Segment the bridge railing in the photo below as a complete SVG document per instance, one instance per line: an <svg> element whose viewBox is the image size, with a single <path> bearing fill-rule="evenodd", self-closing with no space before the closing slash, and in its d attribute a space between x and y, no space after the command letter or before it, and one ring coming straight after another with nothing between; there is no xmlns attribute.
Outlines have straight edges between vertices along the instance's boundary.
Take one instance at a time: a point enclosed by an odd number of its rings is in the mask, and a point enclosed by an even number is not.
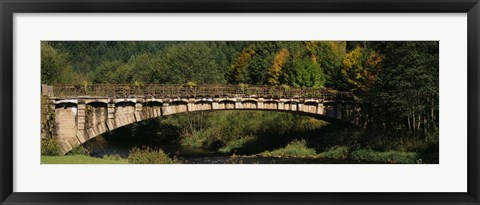
<svg viewBox="0 0 480 205"><path fill-rule="evenodd" d="M177 98L188 97L254 97L277 98L306 98L325 99L352 98L352 92L345 92L328 89L306 88L298 88L277 86L243 85L200 85L194 86L176 85L172 84L168 85L158 84L136 85L119 84L98 84L94 85L57 85L53 86L53 97L76 97L80 96L103 97L132 97L143 96L160 98L167 97L173 97Z"/></svg>

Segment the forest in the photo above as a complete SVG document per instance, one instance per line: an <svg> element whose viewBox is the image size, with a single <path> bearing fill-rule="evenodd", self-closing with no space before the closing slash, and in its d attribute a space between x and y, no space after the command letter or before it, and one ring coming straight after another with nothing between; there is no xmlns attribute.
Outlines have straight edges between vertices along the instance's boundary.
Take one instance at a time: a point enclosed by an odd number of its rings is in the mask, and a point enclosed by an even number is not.
<svg viewBox="0 0 480 205"><path fill-rule="evenodd" d="M291 137L276 146L263 146L271 149L245 151L244 154L275 153L273 149L303 143L307 147L313 147L315 153L346 147L351 150L347 155L353 156L354 151L368 150L382 152L390 152L394 151L420 154L429 163L438 163L439 89L439 41L433 41L177 41L43 41L41 45L41 84L55 85L62 84L81 85L104 84L237 84L324 88L353 92L357 100L362 102L361 112L364 117L360 126L332 129L337 125L319 126L311 130L335 130L332 135L343 135L337 139L328 141L315 139L316 134L295 125L309 119L295 119L279 114L267 115L254 112L238 114L226 113L202 113L187 117L183 116L174 116L123 128L120 132L124 135L132 135L136 131L149 126L152 133L158 136L159 128L168 126L181 137L173 140L194 146L234 153L242 151L233 149L242 141L259 141L256 130L250 132L238 130L231 139L221 139L216 135L207 133L205 126L209 121L203 123L193 122L196 116L211 118L209 127L222 126L222 122L211 122L228 115L239 118L255 115L265 116L256 124L261 124L278 117L275 121L290 123L291 130L300 129L296 133L286 130L281 133ZM236 129L230 127L217 128L223 132ZM306 138L292 137L301 132ZM106 137L116 133L108 133Z"/></svg>

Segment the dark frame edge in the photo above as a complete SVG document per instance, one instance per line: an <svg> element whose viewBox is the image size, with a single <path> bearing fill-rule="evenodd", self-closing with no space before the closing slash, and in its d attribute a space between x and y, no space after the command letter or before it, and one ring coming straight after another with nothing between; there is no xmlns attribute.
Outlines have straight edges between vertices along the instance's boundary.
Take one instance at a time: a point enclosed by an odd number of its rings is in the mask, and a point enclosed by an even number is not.
<svg viewBox="0 0 480 205"><path fill-rule="evenodd" d="M10 11L31 13L34 12L50 13L59 12L67 13L71 12L78 13L116 13L120 12L133 13L152 13L156 12L175 13L205 13L209 12L216 13L223 13L227 12L240 13L315 13L319 12L340 13L418 13L447 12L464 13L469 11L479 0L367 0L258 0L149 0L67 0L0 0L11 6Z"/></svg>
<svg viewBox="0 0 480 205"><path fill-rule="evenodd" d="M94 9L85 5L94 3L91 1L84 2L81 7L66 6L67 2L54 0L52 5L64 5L59 7L54 6L49 10L42 1L22 1L16 2L5 0L0 0L1 21L0 30L0 44L2 55L0 55L1 74L0 105L1 122L0 127L0 172L0 204L50 204L55 203L64 204L122 204L138 202L144 200L142 204L159 203L161 199L164 204L192 204L196 202L209 203L253 204L280 203L296 204L296 202L307 203L335 203L339 204L370 203L423 204L480 204L479 151L480 147L478 121L480 114L480 94L479 72L480 58L479 52L480 44L479 28L480 18L480 7L478 1L465 1L454 7L446 8L453 4L450 0L435 9L428 10L424 1L420 8L412 9L413 12L421 11L426 12L464 12L468 11L468 97L468 135L473 137L468 137L468 193L323 193L319 194L301 193L288 195L279 193L173 193L169 194L133 193L13 193L13 184L13 84L13 12L88 12L88 8L95 12L119 12L123 9L118 10L112 9L112 2L104 3ZM345 5L349 2L355 4L361 1L343 1L335 6L321 9L326 11L345 12L360 11L350 8L341 9L338 5ZM218 12L228 4L219 4L224 5L213 9L186 9L179 12ZM130 2L119 0L126 3L122 4L125 12L140 12L139 7L128 8ZM174 12L174 8L181 5L173 3L165 8L155 10L161 12ZM374 7L362 12L379 12L384 3L377 3ZM232 12L246 12L248 6L232 8ZM385 12L399 12L406 7L398 7L385 10ZM272 11L268 11L261 6L264 10L252 12L284 12L288 10L277 9ZM38 7L25 7L26 2L42 6ZM297 8L291 8L290 12L303 9ZM153 1L149 1L141 5L149 5ZM272 1L262 1L261 3L272 3ZM316 1L306 1L306 5ZM312 12L307 9L303 11Z"/></svg>
<svg viewBox="0 0 480 205"><path fill-rule="evenodd" d="M27 204L46 205L55 203L58 204L88 204L92 205L101 204L183 204L263 204L382 204L413 205L417 204L421 205L432 204L468 205L479 204L469 194L463 193L318 193L219 193L13 193L5 202L5 204Z"/></svg>
<svg viewBox="0 0 480 205"><path fill-rule="evenodd" d="M11 9L6 5L4 1L0 1L1 21L0 30L3 32L0 32L0 44L2 55L0 55L0 61L2 68L0 72L1 74L0 104L1 123L0 126L0 162L1 166L0 173L0 185L1 189L0 194L0 200L3 201L13 193L13 125L13 72L13 66L12 59L5 56L13 56L13 42L11 41L13 33L13 24L12 19L13 13Z"/></svg>
<svg viewBox="0 0 480 205"><path fill-rule="evenodd" d="M480 139L479 141L480 131L478 125L480 113L479 112L480 102L479 98L480 86L479 82L480 76L479 67L480 63L479 47L480 49L480 26L479 28L480 20L480 4L477 2L469 11L467 14L467 26L468 32L467 36L468 42L468 102L467 106L469 111L468 120L468 136L477 136L475 137L468 137L468 192L477 203L480 203L479 201L480 189L479 191L480 181L479 174L480 168L479 161L480 161L479 157Z"/></svg>

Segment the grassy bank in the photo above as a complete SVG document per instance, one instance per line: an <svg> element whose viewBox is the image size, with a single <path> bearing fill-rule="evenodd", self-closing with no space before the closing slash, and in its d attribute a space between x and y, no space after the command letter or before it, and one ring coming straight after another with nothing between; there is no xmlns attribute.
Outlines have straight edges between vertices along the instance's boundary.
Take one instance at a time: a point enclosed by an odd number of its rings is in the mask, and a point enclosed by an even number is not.
<svg viewBox="0 0 480 205"><path fill-rule="evenodd" d="M67 155L63 156L41 156L41 164L125 164L128 162L125 160L120 160L106 159L98 158L82 155Z"/></svg>
<svg viewBox="0 0 480 205"><path fill-rule="evenodd" d="M41 156L41 164L167 164L182 163L174 158L170 158L163 150L159 149L153 149L149 147L140 147L142 148L135 147L131 149L127 158L123 158L117 154L109 155L105 155L104 154L102 158L98 158L89 156L89 151L80 146L71 151L67 155L61 156Z"/></svg>
<svg viewBox="0 0 480 205"><path fill-rule="evenodd" d="M254 156L272 157L303 158L317 158L341 160L345 160L361 162L383 163L400 164L411 164L424 163L419 153L413 152L389 151L376 151L368 149L363 149L353 150L344 146L335 146L330 148L323 152L318 153L312 148L307 147L307 142L303 140L297 141L293 141L283 148L263 152Z"/></svg>
<svg viewBox="0 0 480 205"><path fill-rule="evenodd" d="M319 157L317 156L315 149L306 147L306 142L305 140L301 140L299 141L295 140L287 145L286 147L270 151L266 151L259 154L258 155L258 156L269 157L307 157L312 158Z"/></svg>

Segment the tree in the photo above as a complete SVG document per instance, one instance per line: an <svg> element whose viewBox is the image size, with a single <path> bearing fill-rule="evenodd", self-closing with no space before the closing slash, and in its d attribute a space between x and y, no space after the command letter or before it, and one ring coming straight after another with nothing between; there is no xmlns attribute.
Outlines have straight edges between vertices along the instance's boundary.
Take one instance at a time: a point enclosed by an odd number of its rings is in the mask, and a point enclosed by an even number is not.
<svg viewBox="0 0 480 205"><path fill-rule="evenodd" d="M183 84L189 82L193 82L198 84L205 83L224 83L225 72L221 65L216 62L211 49L207 42L183 42L185 43L173 44L167 47L166 47L164 51L160 53L160 72L158 72L158 78L157 83L166 83Z"/></svg>
<svg viewBox="0 0 480 205"><path fill-rule="evenodd" d="M112 61L105 61L103 62L88 76L94 84L105 84L124 83L127 81L125 80L120 78L119 74L125 74L125 72L121 72L120 73L119 68L125 65L125 63L119 60L116 60Z"/></svg>
<svg viewBox="0 0 480 205"><path fill-rule="evenodd" d="M318 62L323 70L324 71L326 80L325 85L326 87L330 87L336 89L343 90L347 89L347 83L343 77L341 73L341 69L338 69L341 67L343 59L346 54L346 41L321 41L316 43L319 44L314 48L313 52L314 52Z"/></svg>
<svg viewBox="0 0 480 205"><path fill-rule="evenodd" d="M377 119L380 117L371 117L375 122L399 131L402 133L412 133L412 136L435 137L438 130L438 117L439 101L438 97L439 89L439 47L438 42L420 42L409 41L405 42L377 42L371 43L371 47L386 57L382 62L382 72L378 75L378 79L370 92L374 96L382 96L368 100L374 103L376 112L380 116L382 120Z"/></svg>
<svg viewBox="0 0 480 205"><path fill-rule="evenodd" d="M244 79L243 83L259 85L264 85L268 84L269 69L273 64L274 59L277 51L281 49L279 42L269 41L262 41L258 42L254 42L255 48L255 55L251 58L250 62L246 68L244 74Z"/></svg>
<svg viewBox="0 0 480 205"><path fill-rule="evenodd" d="M271 85L279 85L280 83L280 77L282 72L282 68L285 64L288 56L289 56L289 52L288 49L284 48L282 48L276 55L274 59L273 64L268 71L269 78L268 79L268 83Z"/></svg>
<svg viewBox="0 0 480 205"><path fill-rule="evenodd" d="M297 87L311 87L320 88L324 86L325 81L325 77L323 72L318 63L312 62L310 58L306 57L301 58L294 58L293 60L291 69L287 70L285 74L285 80L287 84Z"/></svg>
<svg viewBox="0 0 480 205"><path fill-rule="evenodd" d="M159 57L155 55L149 53L145 53L132 57L123 69L127 71L123 73L132 75L129 80L131 82L156 83L159 83L162 75L161 66L161 61Z"/></svg>
<svg viewBox="0 0 480 205"><path fill-rule="evenodd" d="M341 73L348 83L350 89L362 91L367 91L374 83L377 77L381 70L381 63L383 56L372 50L364 48L359 46L354 49L348 52L345 56L342 63L341 69Z"/></svg>
<svg viewBox="0 0 480 205"><path fill-rule="evenodd" d="M68 53L60 52L45 42L41 42L41 80L42 84L76 84L82 81L83 76L75 72L70 64L69 59Z"/></svg>
<svg viewBox="0 0 480 205"><path fill-rule="evenodd" d="M171 44L175 44L180 42L160 41L156 42L148 41L74 41L76 42L68 41L54 41L48 43L59 51L67 53L74 54L70 56L70 61L74 71L81 73L88 73L92 72L104 62L115 61L122 61L123 63L127 63L131 57L145 53L155 54L160 52L167 46Z"/></svg>
<svg viewBox="0 0 480 205"><path fill-rule="evenodd" d="M233 63L229 66L228 71L228 72L225 77L226 77L227 81L232 84L237 84L245 81L244 73L249 64L251 59L255 54L255 46L256 45L252 44L244 48L240 54Z"/></svg>

